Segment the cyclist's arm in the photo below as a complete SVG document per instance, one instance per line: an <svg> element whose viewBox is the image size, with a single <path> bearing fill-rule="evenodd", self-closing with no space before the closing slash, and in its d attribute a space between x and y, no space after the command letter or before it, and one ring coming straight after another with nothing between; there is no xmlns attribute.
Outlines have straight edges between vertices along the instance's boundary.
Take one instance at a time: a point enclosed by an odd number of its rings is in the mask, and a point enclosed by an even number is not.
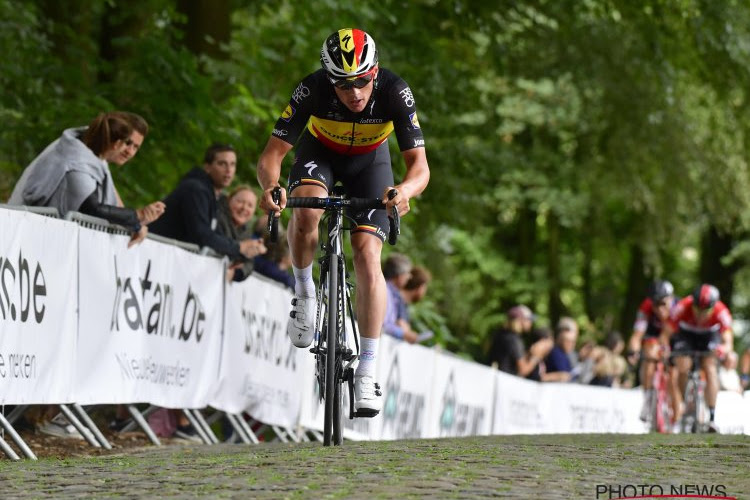
<svg viewBox="0 0 750 500"><path fill-rule="evenodd" d="M387 194L390 188L384 194L383 199L389 210L392 206L397 205L399 210L399 215L404 215L410 210L409 201L412 198L422 193L428 184L430 177L430 172L424 147L416 147L418 148L409 149L402 152L406 166L406 173L402 182L395 186L398 192L397 196L391 200L388 200Z"/></svg>
<svg viewBox="0 0 750 500"><path fill-rule="evenodd" d="M263 191L260 201L260 207L265 211L274 210L278 211L284 207L286 203L286 192L282 189L280 206L277 206L272 199L271 192L275 187L279 185L279 179L281 172L281 165L284 158L293 146L289 143L271 135L258 161L257 168L257 173L258 181Z"/></svg>
<svg viewBox="0 0 750 500"><path fill-rule="evenodd" d="M640 353L641 349L642 340L645 332L642 330L634 330L631 335L629 340L628 351L634 353Z"/></svg>

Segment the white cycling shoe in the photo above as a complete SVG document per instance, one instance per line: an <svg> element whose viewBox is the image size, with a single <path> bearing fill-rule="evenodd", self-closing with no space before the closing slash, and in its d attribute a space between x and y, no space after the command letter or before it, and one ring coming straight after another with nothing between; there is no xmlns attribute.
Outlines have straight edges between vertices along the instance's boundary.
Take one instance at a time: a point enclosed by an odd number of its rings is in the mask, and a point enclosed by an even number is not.
<svg viewBox="0 0 750 500"><path fill-rule="evenodd" d="M382 393L379 386L371 376L355 376L354 381L354 387L355 401L354 405L357 416L366 417L373 417L377 415L382 408Z"/></svg>
<svg viewBox="0 0 750 500"><path fill-rule="evenodd" d="M309 297L295 296L292 300L292 310L290 313L290 318L287 324L287 333L293 345L300 348L304 348L310 346L314 337L315 329L316 301L316 297Z"/></svg>

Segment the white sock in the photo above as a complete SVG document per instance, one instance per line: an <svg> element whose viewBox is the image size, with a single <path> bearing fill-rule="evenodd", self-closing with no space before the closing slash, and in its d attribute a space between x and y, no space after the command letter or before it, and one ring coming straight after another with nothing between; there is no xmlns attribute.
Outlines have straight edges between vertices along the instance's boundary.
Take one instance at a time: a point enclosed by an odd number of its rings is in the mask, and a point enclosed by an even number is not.
<svg viewBox="0 0 750 500"><path fill-rule="evenodd" d="M375 373L378 347L379 343L379 338L371 338L361 337L360 340L361 346L361 350L359 358L359 363L355 373L355 377L359 377L366 376L375 377Z"/></svg>
<svg viewBox="0 0 750 500"><path fill-rule="evenodd" d="M298 268L293 266L293 272L295 280L295 292L298 296L309 297L315 297L315 287L312 272L313 266L312 262L310 265L304 268Z"/></svg>

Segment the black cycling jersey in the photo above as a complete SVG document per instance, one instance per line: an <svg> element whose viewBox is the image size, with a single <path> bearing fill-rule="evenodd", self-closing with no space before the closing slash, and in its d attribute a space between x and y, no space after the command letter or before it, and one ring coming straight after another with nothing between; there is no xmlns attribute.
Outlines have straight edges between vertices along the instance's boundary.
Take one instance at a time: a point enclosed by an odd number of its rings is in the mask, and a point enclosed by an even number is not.
<svg viewBox="0 0 750 500"><path fill-rule="evenodd" d="M389 70L380 67L374 86L372 94L364 111L354 114L339 99L323 68L304 78L294 91L289 103L278 120L273 131L274 136L294 145L305 128L323 145L339 154L348 155L357 155L371 152L386 141L391 132L395 133L401 151L424 146L424 138L418 121L416 108L412 92L405 81Z"/></svg>

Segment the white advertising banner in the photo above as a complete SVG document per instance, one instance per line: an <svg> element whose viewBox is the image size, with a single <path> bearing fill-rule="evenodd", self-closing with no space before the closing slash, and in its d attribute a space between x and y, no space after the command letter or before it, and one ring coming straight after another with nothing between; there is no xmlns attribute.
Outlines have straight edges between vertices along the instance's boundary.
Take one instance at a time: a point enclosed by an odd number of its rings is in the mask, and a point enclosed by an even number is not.
<svg viewBox="0 0 750 500"><path fill-rule="evenodd" d="M379 358L379 378L383 393L383 409L380 416L376 420L379 425L379 433L370 436L374 439L399 439L427 437L428 397L432 393L433 375L437 351L418 345L412 345L384 334L381 338Z"/></svg>
<svg viewBox="0 0 750 500"><path fill-rule="evenodd" d="M76 311L78 228L76 224L23 211L0 209L0 404L71 403L74 374L77 324Z"/></svg>
<svg viewBox="0 0 750 500"><path fill-rule="evenodd" d="M429 400L429 410L425 429L426 437L454 437L480 435L487 435L491 434L495 371L486 366L441 353L436 355L432 391Z"/></svg>
<svg viewBox="0 0 750 500"><path fill-rule="evenodd" d="M251 276L240 283L232 283L227 287L225 333L220 380L211 405L230 413L248 412L255 419L268 424L290 427L296 426L300 416L301 398L309 392L304 390L301 373L305 364L312 356L307 350L294 347L287 337L286 327L291 307L291 292L262 278Z"/></svg>
<svg viewBox="0 0 750 500"><path fill-rule="evenodd" d="M620 389L561 383L540 383L513 376L502 372L497 372L493 434L585 433L645 433L645 427L639 416L643 398L640 390Z"/></svg>
<svg viewBox="0 0 750 500"><path fill-rule="evenodd" d="M128 237L81 228L79 233L80 249L80 309L76 401L83 404L146 402L169 408L200 408L206 406L216 386L219 370L223 313L224 263L218 259L190 253L177 247L148 239L139 245L127 249Z"/></svg>

